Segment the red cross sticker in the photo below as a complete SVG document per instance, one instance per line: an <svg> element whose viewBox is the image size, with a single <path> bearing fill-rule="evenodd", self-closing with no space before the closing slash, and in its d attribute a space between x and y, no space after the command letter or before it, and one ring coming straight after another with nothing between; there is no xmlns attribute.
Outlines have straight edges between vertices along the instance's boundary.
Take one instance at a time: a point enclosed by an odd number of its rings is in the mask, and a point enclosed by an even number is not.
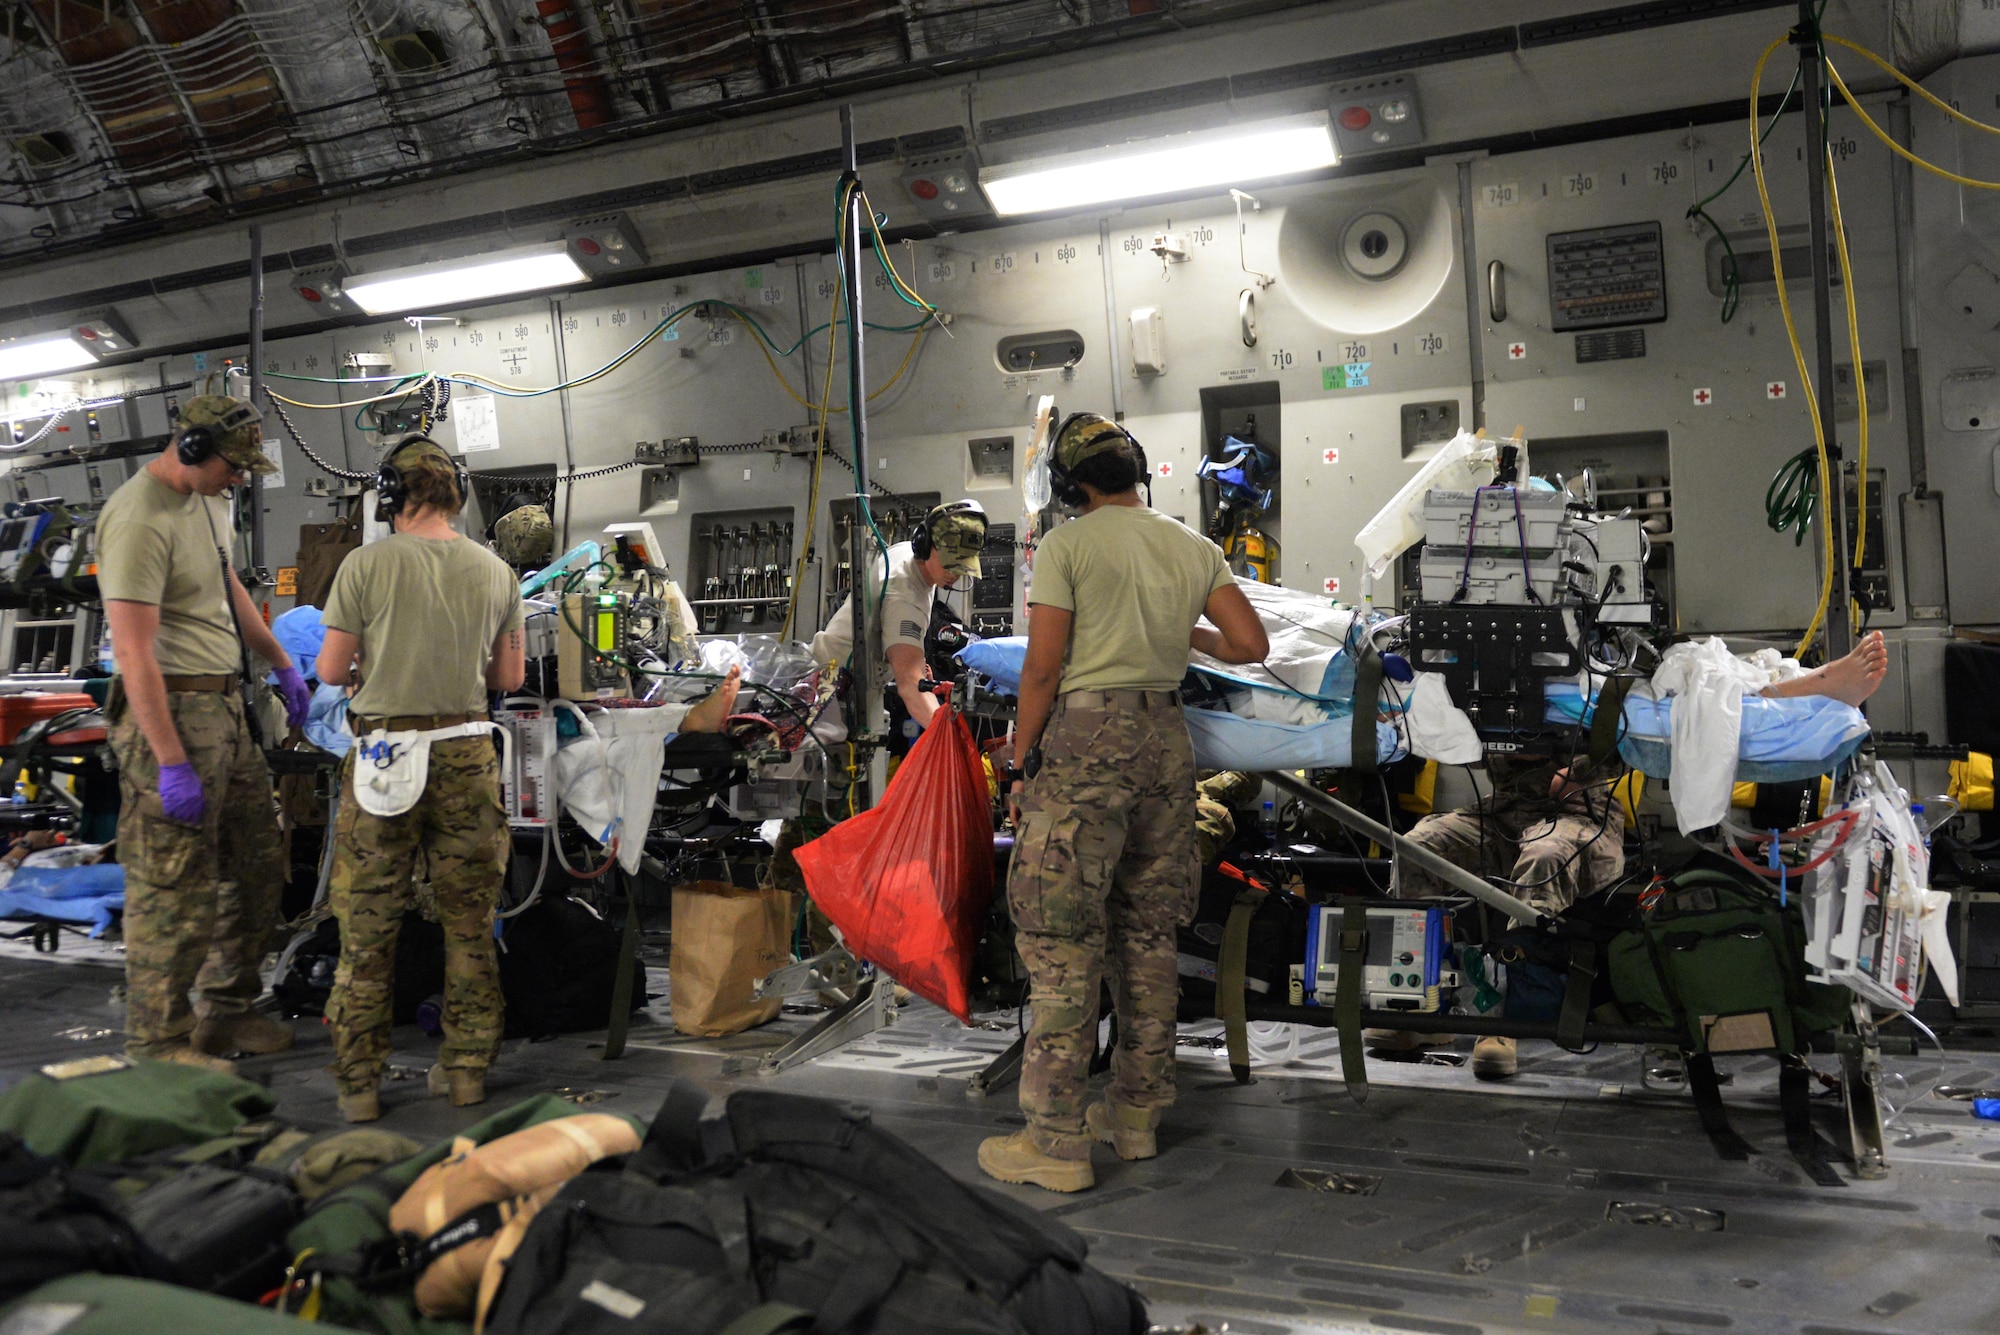
<svg viewBox="0 0 2000 1335"><path fill-rule="evenodd" d="M1323 463L1330 465L1338 463L1340 456L1340 452L1338 448L1329 448L1322 451Z"/></svg>
<svg viewBox="0 0 2000 1335"><path fill-rule="evenodd" d="M1786 398L1787 394L1787 384L1782 381L1772 381L1767 384L1766 392L1769 399L1778 400Z"/></svg>
<svg viewBox="0 0 2000 1335"><path fill-rule="evenodd" d="M1708 388L1704 387L1695 389L1692 395L1694 406L1707 407L1712 403L1713 398L1712 391Z"/></svg>
<svg viewBox="0 0 2000 1335"><path fill-rule="evenodd" d="M1341 583L1339 577L1330 577L1323 580L1323 590L1325 594L1330 595L1339 594Z"/></svg>
<svg viewBox="0 0 2000 1335"><path fill-rule="evenodd" d="M1173 470L1173 464L1168 460L1157 465L1157 475L1162 478L1171 477Z"/></svg>
<svg viewBox="0 0 2000 1335"><path fill-rule="evenodd" d="M1520 360L1525 358L1527 354L1527 348L1524 342L1513 342L1508 347L1508 357L1513 360Z"/></svg>

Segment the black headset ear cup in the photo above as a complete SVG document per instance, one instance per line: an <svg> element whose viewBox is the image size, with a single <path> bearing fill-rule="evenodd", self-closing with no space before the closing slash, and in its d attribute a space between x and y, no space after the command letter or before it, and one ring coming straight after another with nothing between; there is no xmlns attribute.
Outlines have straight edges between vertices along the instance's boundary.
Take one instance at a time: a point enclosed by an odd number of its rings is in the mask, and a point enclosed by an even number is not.
<svg viewBox="0 0 2000 1335"><path fill-rule="evenodd" d="M927 515L913 527L911 535L912 554L918 560L927 559L933 552L934 546L929 527L929 516Z"/></svg>
<svg viewBox="0 0 2000 1335"><path fill-rule="evenodd" d="M183 428L176 440L176 454L181 463L190 467L198 466L215 455L216 449L213 434L206 425L194 425Z"/></svg>

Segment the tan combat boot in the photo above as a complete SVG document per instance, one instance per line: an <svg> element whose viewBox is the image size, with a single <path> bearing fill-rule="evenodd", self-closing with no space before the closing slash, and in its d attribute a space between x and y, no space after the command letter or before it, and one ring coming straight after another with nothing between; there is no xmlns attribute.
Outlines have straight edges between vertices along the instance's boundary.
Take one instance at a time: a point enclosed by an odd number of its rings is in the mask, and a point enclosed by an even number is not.
<svg viewBox="0 0 2000 1335"><path fill-rule="evenodd" d="M1108 1100L1099 1100L1089 1105L1085 1115L1086 1125L1097 1141L1111 1145L1121 1160L1132 1161L1154 1158L1158 1153L1156 1130L1158 1119L1156 1110L1129 1108L1113 1104Z"/></svg>
<svg viewBox="0 0 2000 1335"><path fill-rule="evenodd" d="M216 1074L234 1075L238 1072L234 1062L202 1052L188 1046L181 1046L145 1055L144 1059L190 1066Z"/></svg>
<svg viewBox="0 0 2000 1335"><path fill-rule="evenodd" d="M1028 1132L1024 1130L1013 1135L989 1138L981 1143L978 1153L978 1165L988 1175L1004 1182L1036 1185L1056 1192L1076 1192L1095 1186L1094 1170L1088 1159L1063 1159L1045 1153L1034 1144Z"/></svg>
<svg viewBox="0 0 2000 1335"><path fill-rule="evenodd" d="M360 1123L377 1121L382 1117L379 1089L369 1089L351 1093L343 1092L338 1096L337 1105L341 1116L347 1123Z"/></svg>
<svg viewBox="0 0 2000 1335"><path fill-rule="evenodd" d="M255 1011L220 1015L212 1014L199 1020L190 1042L196 1050L215 1056L237 1053L267 1055L286 1051L294 1045L295 1035L290 1025Z"/></svg>
<svg viewBox="0 0 2000 1335"><path fill-rule="evenodd" d="M486 1100L483 1071L444 1067L435 1063L428 1073L427 1084L430 1094L448 1097L452 1107L462 1107L476 1105Z"/></svg>
<svg viewBox="0 0 2000 1335"><path fill-rule="evenodd" d="M1470 1067L1475 1077L1484 1080L1498 1080L1514 1076L1518 1070L1517 1043L1512 1037L1486 1036L1476 1040Z"/></svg>

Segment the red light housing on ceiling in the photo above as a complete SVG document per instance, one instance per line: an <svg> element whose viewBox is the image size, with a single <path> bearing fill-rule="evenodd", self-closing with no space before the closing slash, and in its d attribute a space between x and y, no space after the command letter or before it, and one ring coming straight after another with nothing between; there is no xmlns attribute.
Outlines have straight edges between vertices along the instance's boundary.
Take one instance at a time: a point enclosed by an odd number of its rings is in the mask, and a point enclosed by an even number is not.
<svg viewBox="0 0 2000 1335"><path fill-rule="evenodd" d="M1368 129L1373 120L1372 113L1367 107L1356 105L1345 107L1339 114L1339 123L1345 129L1356 132Z"/></svg>
<svg viewBox="0 0 2000 1335"><path fill-rule="evenodd" d="M940 193L938 185L929 179L920 177L912 180L908 184L909 192L918 200L927 202L937 199Z"/></svg>
<svg viewBox="0 0 2000 1335"><path fill-rule="evenodd" d="M299 295L305 300L312 303L320 303L323 299L322 293L312 286L301 286L296 289Z"/></svg>
<svg viewBox="0 0 2000 1335"><path fill-rule="evenodd" d="M77 335L83 339L89 341L95 341L98 337L97 331L89 326L81 326L76 331Z"/></svg>
<svg viewBox="0 0 2000 1335"><path fill-rule="evenodd" d="M587 236L577 238L575 242L577 249L586 255L595 256L601 253L602 247L595 239Z"/></svg>

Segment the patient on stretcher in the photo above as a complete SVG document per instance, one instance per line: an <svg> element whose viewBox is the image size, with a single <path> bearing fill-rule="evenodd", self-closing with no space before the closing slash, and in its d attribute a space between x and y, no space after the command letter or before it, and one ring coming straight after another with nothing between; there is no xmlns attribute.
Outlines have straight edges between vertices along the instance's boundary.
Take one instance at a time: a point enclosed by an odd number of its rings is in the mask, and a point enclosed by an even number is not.
<svg viewBox="0 0 2000 1335"><path fill-rule="evenodd" d="M1469 807L1428 816L1409 833L1410 840L1481 876L1499 880L1543 914L1552 916L1581 898L1612 886L1624 873L1624 806L1613 790L1612 766L1594 766L1588 757L1516 754L1487 759L1491 791ZM1726 695L1733 689L1767 698L1794 699L1823 696L1857 707L1881 685L1888 660L1882 635L1875 631L1839 660L1808 672L1795 671L1759 686L1758 681L1785 670L1768 651L1751 659L1729 657L1716 641L1702 646L1677 646L1653 682ZM1487 1037L1476 1044L1472 1069L1482 1078L1505 1078L1518 1068L1512 1039ZM1368 1035L1372 1050L1408 1050L1450 1041L1448 1037L1381 1031ZM1415 866L1404 866L1398 885L1400 895L1425 897L1448 893L1445 886ZM1734 780L1737 743L1733 737L1709 739L1725 784ZM1690 775L1686 755L1676 755L1675 800L1680 811L1685 787L1711 777ZM1680 720L1700 727L1695 700L1680 700ZM1698 665L1692 672L1675 657L1684 648ZM1707 698L1699 707L1712 709L1717 701ZM1704 680L1719 674L1727 681Z"/></svg>

